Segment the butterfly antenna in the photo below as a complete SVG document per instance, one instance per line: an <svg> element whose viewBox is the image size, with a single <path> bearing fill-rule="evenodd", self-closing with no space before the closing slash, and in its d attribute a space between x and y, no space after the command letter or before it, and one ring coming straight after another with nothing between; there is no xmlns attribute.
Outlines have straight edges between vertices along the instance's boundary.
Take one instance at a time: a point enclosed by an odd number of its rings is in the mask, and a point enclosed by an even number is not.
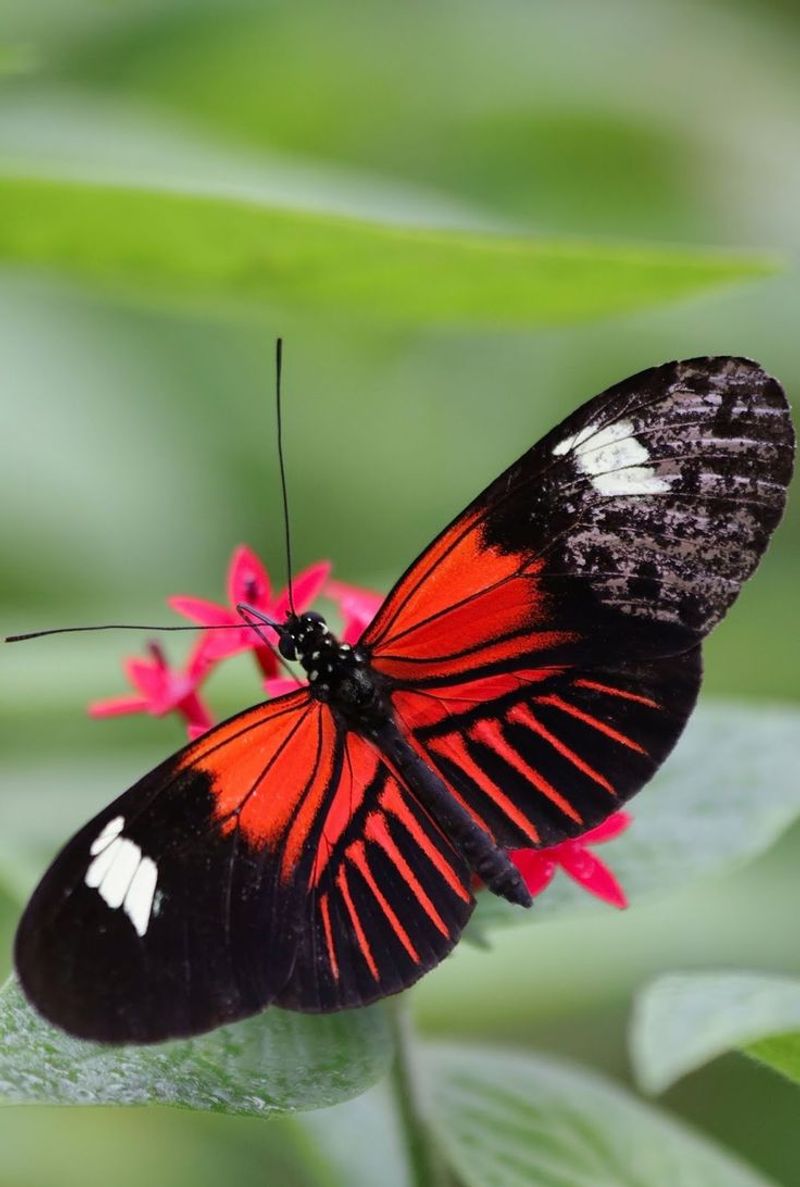
<svg viewBox="0 0 800 1187"><path fill-rule="evenodd" d="M288 597L291 614L295 617L296 613L293 596L292 577L293 567L292 563L290 529L286 474L283 447L282 400L281 382L282 372L283 339L279 336L276 340L275 362L276 374L276 409L278 454L283 506Z"/></svg>
<svg viewBox="0 0 800 1187"><path fill-rule="evenodd" d="M2 641L6 643L15 643L52 635L67 633L81 633L97 631L125 630L151 633L156 632L170 632L220 630L241 630L241 622L228 624L164 625L130 624L107 624L51 628L7 636Z"/></svg>

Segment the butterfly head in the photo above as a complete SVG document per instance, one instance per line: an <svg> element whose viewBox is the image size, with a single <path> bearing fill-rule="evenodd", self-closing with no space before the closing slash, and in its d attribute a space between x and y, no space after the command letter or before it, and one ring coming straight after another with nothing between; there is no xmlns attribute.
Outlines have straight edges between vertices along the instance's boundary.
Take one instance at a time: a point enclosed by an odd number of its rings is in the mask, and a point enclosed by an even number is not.
<svg viewBox="0 0 800 1187"><path fill-rule="evenodd" d="M354 711L360 713L374 705L379 692L369 671L368 657L362 649L339 641L332 633L321 615L313 611L289 617L280 634L279 651L285 659L298 661L305 670L311 690L317 699L336 703L338 708L344 712Z"/></svg>
<svg viewBox="0 0 800 1187"><path fill-rule="evenodd" d="M294 661L299 659L302 663L306 655L315 650L318 645L333 638L327 627L324 617L318 613L310 611L300 615L289 615L284 626L280 627L278 649L283 658Z"/></svg>

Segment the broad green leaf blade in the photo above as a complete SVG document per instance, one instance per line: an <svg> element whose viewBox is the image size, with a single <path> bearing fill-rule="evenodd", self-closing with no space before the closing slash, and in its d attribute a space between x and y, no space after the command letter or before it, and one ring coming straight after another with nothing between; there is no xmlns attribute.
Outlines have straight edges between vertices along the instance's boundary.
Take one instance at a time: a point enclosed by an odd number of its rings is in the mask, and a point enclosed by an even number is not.
<svg viewBox="0 0 800 1187"><path fill-rule="evenodd" d="M177 120L167 112L75 86L39 86L7 96L0 112L0 176L102 184L117 187L232 198L261 205L407 225L496 229L496 219L460 200L427 187L404 183L392 176L331 164L324 153L317 157L277 152L273 145L255 152L205 133L192 124Z"/></svg>
<svg viewBox="0 0 800 1187"><path fill-rule="evenodd" d="M800 814L800 787L794 773L800 768L800 711L792 707L706 702L697 708L676 748L652 782L629 806L635 821L623 836L593 850L618 876L632 905L646 895L674 890L748 862L767 850ZM482 925L531 922L541 915L590 907L609 910L564 876L560 876L537 898L533 911L521 912L487 894L483 895L477 916Z"/></svg>
<svg viewBox="0 0 800 1187"><path fill-rule="evenodd" d="M0 994L0 1103L99 1104L127 1105L158 1104L235 1114L264 1116L328 1106L355 1096L386 1073L393 1048L383 1009L379 1007L327 1016L306 1016L272 1008L256 1017L196 1039L148 1047L109 1048L76 1040L49 1026L30 1009L15 981L9 981Z"/></svg>
<svg viewBox="0 0 800 1187"><path fill-rule="evenodd" d="M741 1048L800 1082L800 1034L785 1033L800 1030L800 979L749 972L667 974L648 985L637 998L632 1021L630 1040L631 1056L639 1084L649 1092L661 1092L683 1076L727 1052Z"/></svg>
<svg viewBox="0 0 800 1187"><path fill-rule="evenodd" d="M208 304L286 304L314 311L335 311L337 316L365 315L428 324L481 324L531 327L562 324L636 309L689 295L717 285L769 274L775 265L758 257L668 248L561 241L459 231L426 230L324 215L211 196L70 181L6 177L0 186L0 262L54 270L122 292Z"/></svg>
<svg viewBox="0 0 800 1187"><path fill-rule="evenodd" d="M767 1187L771 1182L653 1108L642 1103L612 1083L582 1069L547 1059L493 1049L442 1047L433 1048L429 1058L435 1131L462 1187L726 1187Z"/></svg>

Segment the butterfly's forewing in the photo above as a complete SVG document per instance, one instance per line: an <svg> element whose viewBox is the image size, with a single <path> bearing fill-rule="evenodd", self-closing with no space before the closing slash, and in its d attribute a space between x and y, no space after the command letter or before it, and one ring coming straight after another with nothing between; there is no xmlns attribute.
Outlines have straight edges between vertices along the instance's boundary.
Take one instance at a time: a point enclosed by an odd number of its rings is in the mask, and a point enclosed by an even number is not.
<svg viewBox="0 0 800 1187"><path fill-rule="evenodd" d="M306 828L313 830L312 806L318 813L330 798L341 769L341 750L331 716L303 690L245 712L220 726L158 767L87 825L64 848L39 884L22 918L16 940L16 966L23 987L42 1015L78 1036L112 1042L149 1041L198 1032L253 1013L272 1001L291 973L297 935L303 924Z"/></svg>
<svg viewBox="0 0 800 1187"><path fill-rule="evenodd" d="M793 430L781 386L751 361L724 357L673 363L636 375L585 404L505 472L456 519L401 578L363 638L375 667L390 682L393 702L414 743L502 845L548 844L589 829L642 786L669 752L692 709L700 678L699 642L721 618L756 565L782 512L793 460Z"/></svg>
<svg viewBox="0 0 800 1187"><path fill-rule="evenodd" d="M275 1000L305 1010L326 1011L364 1003L406 987L439 961L457 940L474 905L467 864L366 742L339 726L330 710L302 690L247 711L214 729L157 768L82 829L55 860L32 897L18 929L15 957L22 988L44 1016L77 1036L109 1042L147 1042L196 1033L253 1014Z"/></svg>

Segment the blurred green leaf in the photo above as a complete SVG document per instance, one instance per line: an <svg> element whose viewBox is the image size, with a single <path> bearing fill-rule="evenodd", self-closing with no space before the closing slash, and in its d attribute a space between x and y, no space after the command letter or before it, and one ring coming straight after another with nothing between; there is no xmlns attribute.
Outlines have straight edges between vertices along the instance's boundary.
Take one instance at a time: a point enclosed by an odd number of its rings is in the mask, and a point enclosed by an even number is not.
<svg viewBox="0 0 800 1187"><path fill-rule="evenodd" d="M33 1107L0 1109L0 1187L109 1187L112 1166L114 1187L141 1187L148 1183L164 1187L219 1187L227 1183L248 1187L348 1187L331 1181L301 1129L301 1114L272 1119L267 1125L259 1118L230 1118L224 1115L171 1109L95 1107L84 1109L39 1105Z"/></svg>
<svg viewBox="0 0 800 1187"><path fill-rule="evenodd" d="M796 1083L800 1083L800 1030L792 1033L777 1034L747 1045L744 1049L745 1053L774 1069ZM797 994L800 1002L800 983L798 983Z"/></svg>
<svg viewBox="0 0 800 1187"><path fill-rule="evenodd" d="M158 294L195 304L205 302L283 302L307 308L433 324L483 323L498 326L556 325L631 310L682 297L716 285L771 274L775 264L756 256L637 246L418 229L315 214L214 197L64 181L5 178L0 189L0 260L59 271L122 291Z"/></svg>
<svg viewBox="0 0 800 1187"><path fill-rule="evenodd" d="M800 767L800 711L788 706L747 706L707 701L699 706L674 752L646 790L631 805L635 820L625 834L595 850L620 879L632 904L647 895L678 889L697 879L711 877L751 860L768 849L800 814L800 787L794 774ZM482 926L528 922L543 914L600 906L587 893L564 876L559 876L537 900L532 912L521 912L491 895L482 895L477 917Z"/></svg>
<svg viewBox="0 0 800 1187"><path fill-rule="evenodd" d="M667 974L648 985L637 998L631 1027L630 1044L631 1056L639 1083L647 1092L662 1092L678 1079L730 1050L743 1049L800 1083L800 1034L787 1032L800 1031L800 979L750 972Z"/></svg>
<svg viewBox="0 0 800 1187"><path fill-rule="evenodd" d="M463 1187L695 1187L766 1187L769 1181L685 1128L593 1073L552 1060L493 1049L434 1046L429 1059L433 1127Z"/></svg>
<svg viewBox="0 0 800 1187"><path fill-rule="evenodd" d="M306 1016L273 1008L256 1017L199 1038L149 1047L110 1048L75 1040L45 1023L31 1010L13 979L0 992L0 1103L103 1104L130 1105L154 1103L235 1114L263 1116L323 1107L356 1096L385 1073L391 1058L391 1040L383 1009L376 1007L328 1016Z"/></svg>
<svg viewBox="0 0 800 1187"><path fill-rule="evenodd" d="M38 63L36 51L30 44L10 43L0 43L0 76L4 75L23 74L32 70Z"/></svg>
<svg viewBox="0 0 800 1187"><path fill-rule="evenodd" d="M384 1080L353 1100L328 1108L306 1113L294 1119L295 1124L324 1161L332 1180L331 1187L407 1187L412 1187L412 1178L395 1100L391 1094L388 1081Z"/></svg>
<svg viewBox="0 0 800 1187"><path fill-rule="evenodd" d="M272 150L277 145L321 160L355 162L395 177L414 178L524 218L531 226L628 235L645 233L656 224L661 233L677 239L684 227L694 232L706 202L698 180L702 143L696 123L676 135L671 121L638 104L631 113L578 78L549 78L547 37L540 37L548 19L539 11L503 5L501 42L495 40L477 6L462 21L455 39L447 13L432 8L409 15L381 4L369 14L361 7L355 28L350 3L312 3L314 36L309 38L306 24L274 6L205 5L202 10L155 8L133 31L128 27L67 47L59 73L64 79L92 83L110 102L125 94L143 95L235 139ZM497 72L504 82L487 105L475 100L477 59L483 81ZM314 91L325 96L325 103L314 102Z"/></svg>

